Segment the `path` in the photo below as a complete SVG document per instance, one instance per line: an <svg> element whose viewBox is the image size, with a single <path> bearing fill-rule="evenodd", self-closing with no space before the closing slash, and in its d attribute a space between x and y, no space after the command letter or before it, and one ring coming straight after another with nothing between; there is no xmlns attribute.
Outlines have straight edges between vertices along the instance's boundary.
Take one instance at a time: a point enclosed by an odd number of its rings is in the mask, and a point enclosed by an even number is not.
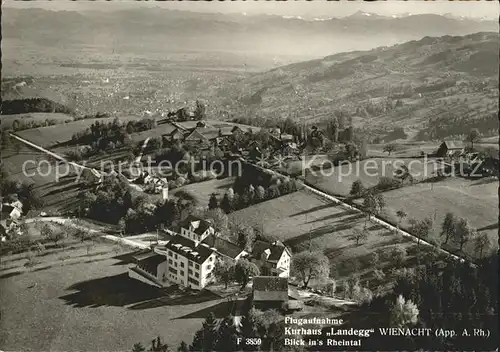
<svg viewBox="0 0 500 352"><path fill-rule="evenodd" d="M151 137L147 137L144 141L139 154L136 158L134 162L139 164L142 158L145 148L146 148L149 141Z"/></svg>

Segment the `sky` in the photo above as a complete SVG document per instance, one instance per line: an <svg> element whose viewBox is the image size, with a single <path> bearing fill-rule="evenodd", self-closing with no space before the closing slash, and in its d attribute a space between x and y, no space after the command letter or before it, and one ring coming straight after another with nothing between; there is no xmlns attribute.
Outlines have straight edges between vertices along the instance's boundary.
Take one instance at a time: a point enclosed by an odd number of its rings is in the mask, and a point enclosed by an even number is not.
<svg viewBox="0 0 500 352"><path fill-rule="evenodd" d="M45 1L26 1L2 0L3 6L19 8L41 8L58 11L64 10L71 11L83 11L90 10L111 11L144 7L158 7L168 9L198 12L243 13L248 15L263 14L270 14L286 16L319 17L341 17L350 15L358 11L370 12L388 16L403 13L420 14L425 13L442 14L451 14L455 16L459 16L494 19L498 19L500 4L496 1L451 1L443 0L429 1L415 0L411 1L391 0L371 2L355 1L331 1L317 0L309 2L303 1L288 1L284 2L272 1L226 1L222 2L188 1L135 1L131 0L97 1L82 0L78 1L59 0Z"/></svg>

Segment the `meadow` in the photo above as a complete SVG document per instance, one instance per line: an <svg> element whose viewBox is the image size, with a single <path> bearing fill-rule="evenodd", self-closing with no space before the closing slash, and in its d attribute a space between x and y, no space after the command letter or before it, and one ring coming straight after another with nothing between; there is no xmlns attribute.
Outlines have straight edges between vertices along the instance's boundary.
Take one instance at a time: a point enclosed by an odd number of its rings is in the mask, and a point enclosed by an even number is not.
<svg viewBox="0 0 500 352"><path fill-rule="evenodd" d="M468 180L460 178L449 178L435 183L422 183L382 193L387 204L381 216L393 223L399 222L395 212L402 210L409 215L401 224L402 228L408 228L410 218L421 220L427 217L433 219L438 233L446 213L451 212L458 217L466 218L472 227L479 232L487 233L496 248L498 233L498 179L492 179ZM471 242L464 248L467 254L472 255L476 254ZM450 249L456 250L456 245L451 245Z"/></svg>
<svg viewBox="0 0 500 352"><path fill-rule="evenodd" d="M192 295L181 293L174 288L158 289L129 278L127 272L131 258L129 249L103 242L97 244L88 252L85 244L67 242L64 248L50 248L35 258L37 265L25 267L27 260L19 255L3 256L0 271L0 279L2 319L0 323L0 350L47 351L79 351L83 349L91 351L127 351L138 341L147 347L153 338L160 336L171 346L177 346L183 339L190 344L195 331L199 329L203 320L221 299L206 290Z"/></svg>
<svg viewBox="0 0 500 352"><path fill-rule="evenodd" d="M360 241L359 245L349 237L353 235L355 229L364 229L366 217L361 213L346 209L339 205L332 203L305 190L301 190L288 195L282 196L229 214L230 219L250 225L258 229L264 233L282 241L294 251L308 249L321 250L328 256L334 271L332 277L339 279L345 278L356 273L360 274L362 280L367 280L372 277L375 267L368 262L372 252L379 251L386 254L385 259L382 255L380 268L387 269L391 268L390 257L391 249L398 244L408 249L416 245L407 238L397 235L383 227L370 221L366 223L368 235L366 241ZM370 284L372 289L376 288L379 283L375 279Z"/></svg>
<svg viewBox="0 0 500 352"><path fill-rule="evenodd" d="M394 158L374 158L372 159L367 159L357 162L336 166L330 169L325 169L322 175L321 170L308 172L306 174L306 181L318 188L332 195L348 196L352 186L355 181L360 180L367 189L376 185L382 177L393 177L396 170L403 164L407 166L415 181L419 181L432 176L437 166L432 159L424 160L426 159Z"/></svg>

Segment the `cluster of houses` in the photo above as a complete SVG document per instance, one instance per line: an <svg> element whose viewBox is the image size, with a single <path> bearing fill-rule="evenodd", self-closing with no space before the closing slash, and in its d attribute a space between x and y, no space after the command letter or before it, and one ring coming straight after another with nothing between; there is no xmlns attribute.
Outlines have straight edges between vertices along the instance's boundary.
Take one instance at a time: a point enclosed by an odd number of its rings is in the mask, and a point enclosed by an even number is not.
<svg viewBox="0 0 500 352"><path fill-rule="evenodd" d="M129 268L129 276L150 285L158 287L166 287L174 284L184 287L199 290L214 282L214 269L218 260L228 259L234 262L240 259L248 259L259 267L262 276L253 278L254 292L257 302L269 300L281 305L288 299L288 278L290 274L291 256L290 250L281 242L268 243L263 241L257 241L251 253L241 249L235 244L221 237L210 222L194 216L189 216L182 222L179 234L168 230L165 239L149 250L143 251L134 256L135 264Z"/></svg>
<svg viewBox="0 0 500 352"><path fill-rule="evenodd" d="M236 125L215 129L210 127L203 121L199 121L195 128L185 128L178 124L175 124L175 128L169 133L163 135L162 140L165 145L172 145L177 143L181 143L190 146L195 147L199 150L208 150L213 147L217 147L225 153L241 153L242 151L236 142L242 136L248 133L256 133L259 129L249 127L247 131ZM274 128L270 130L271 144L275 150L285 154L299 153L299 149L292 135L284 133L278 128ZM251 143L249 146L250 151L257 148L256 143Z"/></svg>
<svg viewBox="0 0 500 352"><path fill-rule="evenodd" d="M492 152L484 151L486 152L469 151L465 144L460 141L443 141L439 146L435 154L436 157L444 158L452 162L460 164L466 168L463 169L480 170L482 175L487 176L498 176L500 167L498 151L496 149Z"/></svg>

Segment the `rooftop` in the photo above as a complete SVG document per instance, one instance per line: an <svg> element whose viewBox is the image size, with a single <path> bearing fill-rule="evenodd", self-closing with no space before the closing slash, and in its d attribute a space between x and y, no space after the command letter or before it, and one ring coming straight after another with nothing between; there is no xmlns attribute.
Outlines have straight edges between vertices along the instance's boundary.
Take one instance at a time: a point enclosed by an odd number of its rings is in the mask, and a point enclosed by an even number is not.
<svg viewBox="0 0 500 352"><path fill-rule="evenodd" d="M208 244L199 244L197 247L195 242L181 235L175 235L169 242L165 244L165 248L170 250L199 264L201 264L205 262L215 250L211 248Z"/></svg>
<svg viewBox="0 0 500 352"><path fill-rule="evenodd" d="M214 235L211 235L201 242L206 243L208 246L216 248L218 252L233 259L237 257L243 250L233 243L222 238L218 237Z"/></svg>

